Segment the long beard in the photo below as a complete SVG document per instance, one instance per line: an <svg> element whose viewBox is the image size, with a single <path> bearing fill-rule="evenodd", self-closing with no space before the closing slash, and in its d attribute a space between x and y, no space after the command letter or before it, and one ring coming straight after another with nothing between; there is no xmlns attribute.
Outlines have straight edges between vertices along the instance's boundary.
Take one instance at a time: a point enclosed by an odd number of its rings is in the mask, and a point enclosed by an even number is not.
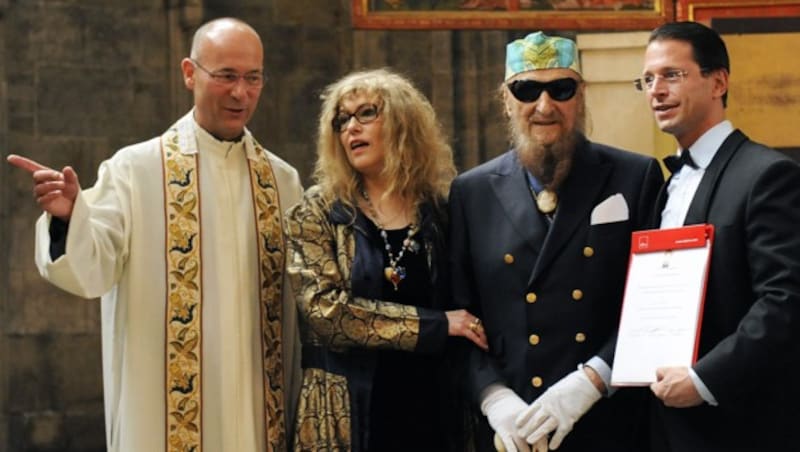
<svg viewBox="0 0 800 452"><path fill-rule="evenodd" d="M521 164L547 188L557 189L569 173L575 148L582 134L585 122L585 116L581 107L577 118L575 128L561 136L557 141L551 144L543 144L530 134L530 123L528 117L516 117L509 121L509 130L511 141L519 157Z"/></svg>

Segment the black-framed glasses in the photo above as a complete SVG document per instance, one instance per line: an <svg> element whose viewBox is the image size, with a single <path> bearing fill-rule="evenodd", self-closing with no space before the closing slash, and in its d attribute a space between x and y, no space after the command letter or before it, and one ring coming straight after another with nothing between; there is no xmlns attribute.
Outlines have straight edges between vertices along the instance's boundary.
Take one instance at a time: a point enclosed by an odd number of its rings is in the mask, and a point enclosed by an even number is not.
<svg viewBox="0 0 800 452"><path fill-rule="evenodd" d="M516 80L507 84L508 89L517 100L524 103L531 103L538 100L542 92L546 91L551 99L558 101L567 101L576 95L579 82L575 79L567 77L545 82L527 79Z"/></svg>
<svg viewBox="0 0 800 452"><path fill-rule="evenodd" d="M352 113L340 110L334 117L331 123L334 130L335 131L340 133L345 131L349 123L351 118L355 118L357 122L363 125L368 124L376 120L379 116L380 110L378 106L374 104L362 104Z"/></svg>
<svg viewBox="0 0 800 452"><path fill-rule="evenodd" d="M229 86L235 85L240 79L244 79L245 83L250 87L254 88L263 86L266 80L266 77L264 73L260 71L253 71L242 74L235 71L229 70L211 71L200 64L197 60L190 58L190 59L195 66L206 73L216 82L222 85Z"/></svg>

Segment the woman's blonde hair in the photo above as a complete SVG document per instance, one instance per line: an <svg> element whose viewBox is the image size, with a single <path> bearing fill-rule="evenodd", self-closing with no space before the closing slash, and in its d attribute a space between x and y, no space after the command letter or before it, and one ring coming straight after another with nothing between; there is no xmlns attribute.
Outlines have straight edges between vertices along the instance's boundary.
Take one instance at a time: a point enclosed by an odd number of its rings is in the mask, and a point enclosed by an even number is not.
<svg viewBox="0 0 800 452"><path fill-rule="evenodd" d="M452 152L430 103L406 78L388 69L379 69L351 73L327 87L322 96L323 102L319 120L317 146L318 157L313 175L314 179L326 197L337 198L351 207L361 188L361 175L350 165L346 152L340 141L340 133L333 129L332 121L338 112L343 100L362 95L375 101L380 113L385 156L383 174L389 182L384 196L398 195L416 205L426 199L436 201L447 196L450 184L456 173Z"/></svg>

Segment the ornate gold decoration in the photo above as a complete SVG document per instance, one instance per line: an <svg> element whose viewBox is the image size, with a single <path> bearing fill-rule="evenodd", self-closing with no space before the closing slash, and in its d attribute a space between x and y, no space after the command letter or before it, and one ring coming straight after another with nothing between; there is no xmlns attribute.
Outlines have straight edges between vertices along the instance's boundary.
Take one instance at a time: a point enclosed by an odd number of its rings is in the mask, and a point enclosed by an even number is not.
<svg viewBox="0 0 800 452"><path fill-rule="evenodd" d="M162 137L162 150L166 219L167 314L166 319L166 400L167 442L169 452L202 451L202 377L202 287L200 202L196 155L184 155L179 150L177 128L173 126ZM255 161L249 161L251 186L259 254L259 284L263 370L264 384L265 434L268 451L284 451L286 447L284 420L284 393L281 332L282 303L281 294L284 263L284 248L278 187L265 151L256 143L259 158Z"/></svg>
<svg viewBox="0 0 800 452"><path fill-rule="evenodd" d="M285 255L282 222L282 210L279 199L278 186L265 150L256 143L258 160L248 160L250 167L252 195L254 205L259 256L261 330L264 386L264 402L267 451L283 451L286 447L284 420L284 386L282 356L282 281Z"/></svg>
<svg viewBox="0 0 800 452"><path fill-rule="evenodd" d="M202 344L201 328L202 278L199 192L195 156L180 154L177 129L173 126L162 137L163 180L165 197L167 298L166 319L166 387L167 445L169 451L201 450L202 402L201 392L202 386L201 372Z"/></svg>
<svg viewBox="0 0 800 452"><path fill-rule="evenodd" d="M326 372L320 369L311 368L304 370L303 377L304 384L300 393L298 407L298 417L294 439L295 451L317 451L321 450L336 451L348 451L352 449L351 430L350 398L347 380L342 376Z"/></svg>

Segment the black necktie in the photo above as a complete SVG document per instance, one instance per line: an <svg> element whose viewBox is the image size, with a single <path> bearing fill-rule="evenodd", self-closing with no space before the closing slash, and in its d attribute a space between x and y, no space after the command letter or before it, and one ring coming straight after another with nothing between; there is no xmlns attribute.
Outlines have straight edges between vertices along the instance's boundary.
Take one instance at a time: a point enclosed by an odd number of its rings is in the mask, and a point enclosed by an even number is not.
<svg viewBox="0 0 800 452"><path fill-rule="evenodd" d="M697 169L698 165L694 162L688 149L681 150L680 156L676 156L674 155L668 156L663 159L665 165L669 171L673 174L680 170L683 165L687 165L692 168Z"/></svg>

